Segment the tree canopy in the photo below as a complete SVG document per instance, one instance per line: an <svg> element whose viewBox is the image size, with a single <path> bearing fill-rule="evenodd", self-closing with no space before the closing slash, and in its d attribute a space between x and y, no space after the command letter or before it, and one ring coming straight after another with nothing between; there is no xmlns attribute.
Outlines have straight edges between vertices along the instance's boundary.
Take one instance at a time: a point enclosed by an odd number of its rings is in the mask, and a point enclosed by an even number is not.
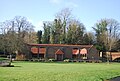
<svg viewBox="0 0 120 81"><path fill-rule="evenodd" d="M92 31L87 32L85 25L79 20L73 17L72 12L69 8L65 8L57 13L54 18L53 21L47 21L43 22L43 32L42 30L34 31L34 25L28 21L26 17L16 16L13 19L4 21L0 23L0 51L4 51L4 53L11 53L26 52L27 48L27 46L26 45L30 43L49 44L77 44L82 45L80 44L89 45L95 45L98 50L105 51L109 51L113 50L120 51L119 48L120 48L119 43L120 45L120 26L119 22L114 19L102 19L93 26L93 31L91 32Z"/></svg>
<svg viewBox="0 0 120 81"><path fill-rule="evenodd" d="M31 40L32 36L32 32L34 32L34 26L28 21L27 20L25 17L17 16L16 17L10 20L8 20L4 22L0 23L1 31L2 31L1 34L1 43L0 41L1 45L0 47L3 51L4 49L4 52L12 54L11 53L21 52L25 51L26 45L28 43L30 43L34 41L35 40Z"/></svg>

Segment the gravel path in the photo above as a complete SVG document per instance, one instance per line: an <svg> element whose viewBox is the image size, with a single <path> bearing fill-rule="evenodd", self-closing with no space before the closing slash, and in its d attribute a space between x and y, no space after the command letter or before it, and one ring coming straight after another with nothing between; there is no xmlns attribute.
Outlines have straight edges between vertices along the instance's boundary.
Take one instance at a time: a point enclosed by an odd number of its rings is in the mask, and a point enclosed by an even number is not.
<svg viewBox="0 0 120 81"><path fill-rule="evenodd" d="M116 77L115 77L109 80L104 80L107 81L120 81L120 76Z"/></svg>

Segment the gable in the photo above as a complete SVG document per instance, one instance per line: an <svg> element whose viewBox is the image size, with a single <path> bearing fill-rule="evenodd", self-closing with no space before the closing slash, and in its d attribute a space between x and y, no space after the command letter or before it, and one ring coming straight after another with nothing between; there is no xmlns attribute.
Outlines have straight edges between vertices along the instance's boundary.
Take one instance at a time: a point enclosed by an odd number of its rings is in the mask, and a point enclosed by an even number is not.
<svg viewBox="0 0 120 81"><path fill-rule="evenodd" d="M60 49L59 49L54 53L57 54L64 54L62 50Z"/></svg>

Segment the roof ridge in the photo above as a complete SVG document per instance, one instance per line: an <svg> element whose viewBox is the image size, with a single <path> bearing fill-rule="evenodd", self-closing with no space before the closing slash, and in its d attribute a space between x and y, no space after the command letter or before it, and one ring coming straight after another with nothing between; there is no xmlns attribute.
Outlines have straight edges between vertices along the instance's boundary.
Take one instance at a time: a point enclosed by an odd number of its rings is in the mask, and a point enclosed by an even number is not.
<svg viewBox="0 0 120 81"><path fill-rule="evenodd" d="M44 46L82 46L85 47L83 46L88 47L92 47L94 45L75 45L63 44L36 44L32 43L27 45L37 46L41 46L39 45Z"/></svg>

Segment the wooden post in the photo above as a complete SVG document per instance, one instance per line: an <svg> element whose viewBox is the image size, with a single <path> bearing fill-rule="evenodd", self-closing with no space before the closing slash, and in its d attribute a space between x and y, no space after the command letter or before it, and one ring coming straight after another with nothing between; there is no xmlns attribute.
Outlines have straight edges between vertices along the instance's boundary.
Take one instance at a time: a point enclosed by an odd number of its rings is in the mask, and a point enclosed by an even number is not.
<svg viewBox="0 0 120 81"><path fill-rule="evenodd" d="M46 47L46 51L44 55L44 58L46 62L47 60L47 59L48 47Z"/></svg>
<svg viewBox="0 0 120 81"><path fill-rule="evenodd" d="M29 50L29 56L28 57L30 61L32 58L31 50L31 46L27 47L29 48L28 52Z"/></svg>
<svg viewBox="0 0 120 81"><path fill-rule="evenodd" d="M80 48L78 48L79 51L78 56L79 61L80 59Z"/></svg>
<svg viewBox="0 0 120 81"><path fill-rule="evenodd" d="M57 60L57 55L55 53L55 60Z"/></svg>
<svg viewBox="0 0 120 81"><path fill-rule="evenodd" d="M63 53L62 55L62 61L63 59Z"/></svg>
<svg viewBox="0 0 120 81"><path fill-rule="evenodd" d="M12 59L12 55L10 53L10 64L11 66Z"/></svg>
<svg viewBox="0 0 120 81"><path fill-rule="evenodd" d="M39 53L40 55L39 47L40 49L39 45L37 48L38 48L37 58L39 59Z"/></svg>

